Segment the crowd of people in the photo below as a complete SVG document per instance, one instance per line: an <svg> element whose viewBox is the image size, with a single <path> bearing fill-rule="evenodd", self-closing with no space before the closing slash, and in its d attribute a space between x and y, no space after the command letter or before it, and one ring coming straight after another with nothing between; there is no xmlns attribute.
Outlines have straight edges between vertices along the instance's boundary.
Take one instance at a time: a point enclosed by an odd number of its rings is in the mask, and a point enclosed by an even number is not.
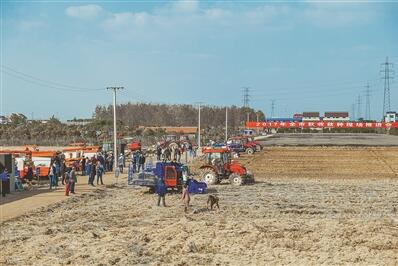
<svg viewBox="0 0 398 266"><path fill-rule="evenodd" d="M192 157L196 157L197 149L197 147L194 147L189 143L173 146L163 146L158 143L157 147L156 148L156 152L157 160L160 161L170 161L175 160L173 161L181 162L181 156L186 152Z"/></svg>
<svg viewBox="0 0 398 266"><path fill-rule="evenodd" d="M80 170L80 176L88 176L88 184L94 186L95 179L97 185L104 185L103 176L106 171L113 171L113 157L112 153L98 153L91 157L84 157L79 161L75 161L71 164L67 164L65 158L63 154L58 155L54 157L50 165L48 177L49 179L49 189L56 189L59 185L59 181L61 180L62 185L65 186L65 194L69 196L69 193L75 194L75 185L78 180L78 170ZM27 177L28 181L29 179L28 175ZM33 178L33 171L32 176Z"/></svg>

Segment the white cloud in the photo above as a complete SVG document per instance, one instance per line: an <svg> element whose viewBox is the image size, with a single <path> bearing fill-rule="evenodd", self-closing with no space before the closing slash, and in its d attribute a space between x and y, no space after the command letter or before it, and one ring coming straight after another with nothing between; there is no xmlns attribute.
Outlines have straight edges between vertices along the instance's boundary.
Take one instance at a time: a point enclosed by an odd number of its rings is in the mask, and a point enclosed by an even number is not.
<svg viewBox="0 0 398 266"><path fill-rule="evenodd" d="M348 25L362 25L367 23L372 20L375 12L367 7L358 6L349 4L344 5L321 3L310 3L303 5L295 6L280 4L276 5L266 4L258 6L234 7L212 7L200 8L198 1L186 1L180 0L156 8L151 11L141 12L128 11L119 13L108 13L104 11L106 18L101 25L107 30L116 31L121 32L125 30L131 31L140 29L145 30L169 30L182 31L202 29L210 29L220 27L262 27L266 30L279 31L291 30L299 24L313 25L326 28L333 27L344 27Z"/></svg>
<svg viewBox="0 0 398 266"><path fill-rule="evenodd" d="M67 16L84 19L88 19L96 17L104 10L101 6L91 4L89 5L75 6L71 6L67 8L66 8L65 12Z"/></svg>
<svg viewBox="0 0 398 266"><path fill-rule="evenodd" d="M136 12L138 13L130 12L124 12L120 13L115 13L111 15L102 24L104 28L111 30L122 30L126 28L141 26L147 25L147 24L152 22L153 20L153 16L146 12Z"/></svg>

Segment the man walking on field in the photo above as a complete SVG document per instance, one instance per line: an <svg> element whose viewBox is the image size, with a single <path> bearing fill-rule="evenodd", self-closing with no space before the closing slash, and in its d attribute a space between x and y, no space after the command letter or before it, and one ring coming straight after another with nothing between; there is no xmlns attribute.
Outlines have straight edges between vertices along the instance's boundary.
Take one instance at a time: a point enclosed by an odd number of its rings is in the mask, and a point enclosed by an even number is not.
<svg viewBox="0 0 398 266"><path fill-rule="evenodd" d="M167 188L165 184L163 179L161 179L158 182L157 186L156 184L156 192L158 195L157 207L158 206L160 206L161 199L162 201L163 207L166 207L165 200L165 196L167 192Z"/></svg>

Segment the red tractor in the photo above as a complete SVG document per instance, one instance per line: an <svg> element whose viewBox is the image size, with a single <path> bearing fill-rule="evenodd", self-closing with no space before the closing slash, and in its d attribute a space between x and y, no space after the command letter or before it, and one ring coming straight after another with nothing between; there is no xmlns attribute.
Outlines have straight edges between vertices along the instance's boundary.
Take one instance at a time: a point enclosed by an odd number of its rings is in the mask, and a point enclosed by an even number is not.
<svg viewBox="0 0 398 266"><path fill-rule="evenodd" d="M246 145L249 145L256 148L257 151L259 151L263 149L263 147L260 142L254 140L254 138L249 136L241 136L236 138L241 138L244 143L246 143Z"/></svg>
<svg viewBox="0 0 398 266"><path fill-rule="evenodd" d="M231 151L229 148L221 147L207 147L203 149L203 152L206 156L206 164L202 165L200 168L202 172L201 175L202 180L209 185L220 183L224 179L228 179L231 184L236 185L241 185L245 184L254 183L254 178L252 174L244 167L235 161L231 160Z"/></svg>
<svg viewBox="0 0 398 266"><path fill-rule="evenodd" d="M236 149L236 147L240 147L241 151L246 153L249 154L253 154L256 150L257 152L257 147L254 143L247 141L247 139L243 137L233 137L228 140L227 143L228 146L234 149Z"/></svg>

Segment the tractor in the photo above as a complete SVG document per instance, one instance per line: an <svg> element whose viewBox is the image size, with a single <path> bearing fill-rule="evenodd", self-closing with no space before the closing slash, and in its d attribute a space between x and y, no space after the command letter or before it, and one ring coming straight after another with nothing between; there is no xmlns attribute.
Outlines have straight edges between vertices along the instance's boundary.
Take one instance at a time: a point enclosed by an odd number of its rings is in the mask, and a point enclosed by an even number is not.
<svg viewBox="0 0 398 266"><path fill-rule="evenodd" d="M247 141L247 139L240 137L232 137L234 138L230 138L227 142L227 146L236 152L244 152L248 154L254 154L254 153L257 149L256 144Z"/></svg>
<svg viewBox="0 0 398 266"><path fill-rule="evenodd" d="M242 145L246 148L252 148L256 150L254 151L260 151L264 148L263 147L260 143L261 142L255 141L253 137L245 136L238 136L234 138L234 139L242 143Z"/></svg>
<svg viewBox="0 0 398 266"><path fill-rule="evenodd" d="M249 143L255 146L257 150L257 151L261 151L263 149L263 145L258 141L257 141L252 137L243 137L247 139L248 143Z"/></svg>
<svg viewBox="0 0 398 266"><path fill-rule="evenodd" d="M133 173L132 167L129 167L128 178L128 184L136 186L147 187L149 188L150 192L154 192L159 179L163 179L166 186L168 190L175 191L181 191L183 184L185 183L189 184L189 193L200 194L207 192L207 186L204 182L199 182L190 178L189 168L187 166L180 163L170 162L157 162L154 167L150 164L148 164L144 172L138 173Z"/></svg>
<svg viewBox="0 0 398 266"><path fill-rule="evenodd" d="M203 152L206 156L206 163L200 167L201 171L201 177L203 181L209 185L220 183L224 179L228 179L231 184L236 185L242 185L247 184L254 183L254 177L246 168L235 161L231 160L231 155L232 151L227 147L208 147L203 149Z"/></svg>

